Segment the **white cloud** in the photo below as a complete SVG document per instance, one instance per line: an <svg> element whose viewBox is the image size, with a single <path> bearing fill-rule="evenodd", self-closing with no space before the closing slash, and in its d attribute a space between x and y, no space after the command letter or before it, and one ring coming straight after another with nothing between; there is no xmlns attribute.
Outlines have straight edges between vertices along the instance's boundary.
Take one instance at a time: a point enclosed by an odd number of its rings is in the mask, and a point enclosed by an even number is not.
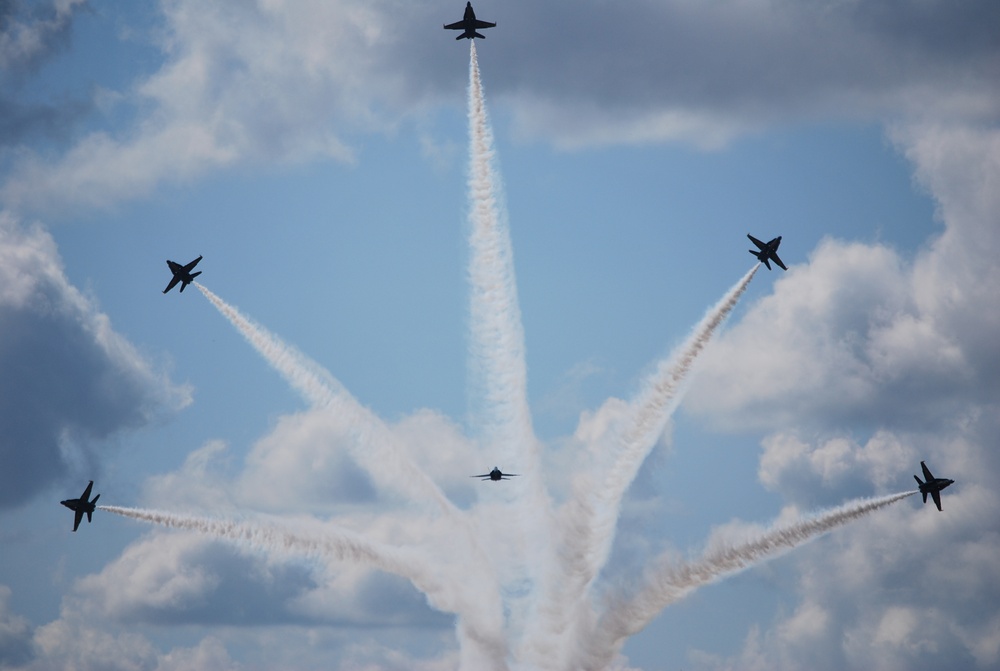
<svg viewBox="0 0 1000 671"><path fill-rule="evenodd" d="M25 229L7 212L0 212L0 323L4 323L0 346L0 376L8 393L0 407L0 506L20 502L72 470L77 477L94 476L102 443L120 431L141 426L161 412L181 407L190 401L190 390L173 385L161 372L155 370L112 326L109 318L89 299L67 281L53 239L38 226Z"/></svg>
<svg viewBox="0 0 1000 671"><path fill-rule="evenodd" d="M790 4L770 2L709 4L674 1L636 3L625 12L608 2L578 2L572 9L517 1L492 10L501 24L482 47L492 97L508 108L518 133L565 147L677 141L715 149L739 135L779 123L824 120L987 120L995 118L1000 102L994 81L997 46L990 28L1000 17L991 0L969 0L959 9L951 2L895 3L888 15L866 3ZM56 208L72 205L104 207L148 193L161 183L182 183L235 165L354 159L353 139L364 133L387 132L445 102L460 104L465 84L464 51L436 28L450 16L437 3L345 0L252 3L163 2L162 67L137 82L122 98L137 114L133 126L83 137L60 158L27 154L15 163L0 191L9 207Z"/></svg>
<svg viewBox="0 0 1000 671"><path fill-rule="evenodd" d="M1000 294L996 293L1000 231L995 225L1000 208L1000 130L923 126L895 130L893 137L915 166L918 180L937 200L944 231L910 263L884 247L824 242L806 265L797 265L776 283L774 293L757 303L706 358L703 377L696 382L691 404L699 415L767 430L758 472L762 483L798 504L814 505L839 496L914 487L910 475L925 458L937 475L957 480L943 495L944 513L926 505L902 503L788 557L797 577L798 608L790 614L779 613L765 632L752 632L737 657L694 655L703 668L862 668L871 669L992 668L1000 659L997 641L1000 497L994 490L1000 466L994 447L1000 434L996 374L1000 351ZM840 425L870 436L864 441L837 433Z"/></svg>

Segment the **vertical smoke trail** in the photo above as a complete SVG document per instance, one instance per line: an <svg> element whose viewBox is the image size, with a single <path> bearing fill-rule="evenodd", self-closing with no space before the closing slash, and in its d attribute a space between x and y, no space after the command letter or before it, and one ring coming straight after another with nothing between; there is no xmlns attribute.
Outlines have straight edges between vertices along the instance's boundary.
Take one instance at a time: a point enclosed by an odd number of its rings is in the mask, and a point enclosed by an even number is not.
<svg viewBox="0 0 1000 671"><path fill-rule="evenodd" d="M487 115L474 41L470 50L469 118L470 146L469 188L471 225L469 275L471 287L470 322L472 363L483 389L486 430L503 442L528 446L535 443L527 397L527 379L523 329L517 295L510 235L503 204L501 181L496 171L492 132Z"/></svg>
<svg viewBox="0 0 1000 671"><path fill-rule="evenodd" d="M909 491L877 498L859 499L835 508L809 515L794 522L780 524L750 540L709 549L699 560L677 564L663 558L648 572L641 585L636 588L630 598L616 598L609 603L606 611L593 631L579 639L581 654L573 667L583 669L604 669L614 659L625 639L643 629L667 606L683 598L700 587L794 548L846 524L859 519L916 493Z"/></svg>
<svg viewBox="0 0 1000 671"><path fill-rule="evenodd" d="M589 609L586 601L588 590L610 554L622 498L680 402L682 388L698 357L736 305L759 268L756 263L696 325L688 339L668 357L660 361L638 395L628 404L628 414L611 450L612 465L595 482L592 475L580 479L564 512L562 529L563 533L560 572L564 578L558 585L558 589L548 596L546 608L554 615L548 619L549 630L538 634L557 640L570 626L588 628ZM562 640L571 641L580 636L572 634ZM571 647L562 654L573 653Z"/></svg>
<svg viewBox="0 0 1000 671"><path fill-rule="evenodd" d="M475 44L473 40L470 47L469 90L468 104L470 143L469 189L471 226L469 272L470 286L470 364L483 397L478 419L482 422L487 448L504 460L500 465L521 474L523 486L515 503L519 508L509 526L523 534L514 542L536 556L543 546L542 540L549 534L547 521L550 504L541 479L539 444L534 434L527 397L527 377L523 329L517 295L510 235L503 203L501 181L496 170L492 131L487 115ZM537 582L545 561L541 556L526 557L517 570L530 581Z"/></svg>
<svg viewBox="0 0 1000 671"><path fill-rule="evenodd" d="M102 510L129 518L177 529L188 530L239 543L270 552L293 553L364 564L407 579L427 597L429 603L436 609L459 616L459 630L465 632L468 639L476 642L483 653L481 659L489 661L491 667L500 671L505 668L506 644L497 634L496 628L480 621L481 608L472 601L480 596L468 593L464 586L448 579L443 582L435 578L435 570L446 576L449 571L406 549L375 543L342 529L319 528L299 533L264 524L178 515L166 512L113 506L97 506Z"/></svg>

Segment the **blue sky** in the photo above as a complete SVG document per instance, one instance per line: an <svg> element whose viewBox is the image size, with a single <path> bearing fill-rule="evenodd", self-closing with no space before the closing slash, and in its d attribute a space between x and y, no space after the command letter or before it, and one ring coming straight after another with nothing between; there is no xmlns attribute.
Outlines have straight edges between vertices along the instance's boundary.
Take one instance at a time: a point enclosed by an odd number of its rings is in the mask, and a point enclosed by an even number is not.
<svg viewBox="0 0 1000 671"><path fill-rule="evenodd" d="M197 290L160 295L169 278L164 258L185 262L201 254L204 285L325 368L388 427L410 457L489 535L527 485L467 482L511 453L482 439L470 376L468 47L437 27L460 16L461 3L313 2L40 2L0 7L0 428L0 668L374 668L473 668L452 613L441 613L404 580L359 564L276 553L98 513L77 535L58 500L77 495L91 478L103 503L300 526L323 520L395 547L439 548L450 521L372 483L335 422L301 399ZM661 556L685 556L803 512L911 488L921 459L955 481L941 514L910 498L772 560L693 592L624 643L614 668L992 668L1000 659L997 473L1000 205L997 9L990 2L932 3L637 3L625 15L608 3L579 2L570 13L532 3L476 4L479 17L500 22L477 47L509 219L533 428L543 447L541 478L558 504L568 500L574 475L590 465L584 433L614 419L616 408L753 264L745 235L784 236L780 252L790 271L759 271L724 327L699 358L681 405L625 497L612 554L591 594L609 594ZM506 669L544 667L521 648L516 614ZM498 567L518 554L517 544L496 547ZM469 567L459 562L450 578L466 590Z"/></svg>

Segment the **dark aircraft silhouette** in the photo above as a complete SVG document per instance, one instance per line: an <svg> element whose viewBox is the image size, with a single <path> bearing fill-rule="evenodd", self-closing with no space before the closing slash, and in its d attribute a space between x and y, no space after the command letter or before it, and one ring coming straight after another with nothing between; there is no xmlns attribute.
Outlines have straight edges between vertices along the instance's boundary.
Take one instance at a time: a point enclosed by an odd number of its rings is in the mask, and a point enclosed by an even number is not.
<svg viewBox="0 0 1000 671"><path fill-rule="evenodd" d="M472 7L471 2L467 2L463 20L450 24L443 25L444 29L457 30L463 30L464 32L456 37L456 41L465 38L469 39L480 38L485 39L485 36L476 31L480 29L495 27L497 24L476 19L475 13Z"/></svg>
<svg viewBox="0 0 1000 671"><path fill-rule="evenodd" d="M749 250L749 252L757 257L759 261L764 263L770 271L772 269L768 260L773 260L776 264L784 270L788 270L776 253L782 238L780 235L765 244L748 233L747 237L759 248L759 251Z"/></svg>
<svg viewBox="0 0 1000 671"><path fill-rule="evenodd" d="M93 500L88 500L93 486L93 481L90 481L80 498L76 499L61 500L61 504L75 512L75 516L73 532L76 532L82 520L84 513L86 513L89 524L92 520L91 516L96 507L96 503L101 494L96 495Z"/></svg>
<svg viewBox="0 0 1000 671"><path fill-rule="evenodd" d="M928 492L932 496L933 500L936 505L938 510L942 510L940 495L941 490L954 483L954 480L943 478L935 478L923 461L920 461L924 477L926 481L922 482L915 474L914 477L919 486L919 490L923 497L923 502L926 504Z"/></svg>
<svg viewBox="0 0 1000 671"><path fill-rule="evenodd" d="M187 285L194 281L194 278L201 274L201 271L193 273L189 272L202 260L202 256L199 257L186 265L182 266L174 261L168 260L166 262L171 271L173 276L163 293L169 292L178 282L182 282L180 292L182 292Z"/></svg>
<svg viewBox="0 0 1000 671"><path fill-rule="evenodd" d="M498 467L494 467L490 473L471 476L469 477L478 478L484 481L488 479L492 481L498 481L508 479L512 477L518 477L519 474L504 474Z"/></svg>

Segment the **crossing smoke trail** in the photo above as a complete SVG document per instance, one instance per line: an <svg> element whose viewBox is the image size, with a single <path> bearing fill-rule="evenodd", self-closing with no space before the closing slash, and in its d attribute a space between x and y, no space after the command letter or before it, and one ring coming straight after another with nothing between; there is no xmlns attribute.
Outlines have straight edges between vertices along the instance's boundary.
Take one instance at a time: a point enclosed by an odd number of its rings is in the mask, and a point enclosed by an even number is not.
<svg viewBox="0 0 1000 671"><path fill-rule="evenodd" d="M323 368L247 317L202 285L194 283L208 300L234 325L251 345L295 388L310 402L333 413L355 438L350 442L352 457L382 489L401 492L416 501L430 500L454 523L457 534L466 539L471 563L481 572L489 565L472 520L455 506L425 472L406 455L389 429L374 413L364 407ZM481 609L494 612L496 632L502 628L500 596L496 590L484 585L480 594ZM493 586L497 581L488 575L483 584Z"/></svg>
<svg viewBox="0 0 1000 671"><path fill-rule="evenodd" d="M594 614L586 602L588 591L610 554L622 498L680 402L682 388L698 357L736 305L759 268L757 263L703 317L686 341L669 356L660 362L639 393L628 405L625 426L613 444L611 466L606 469L603 479L595 482L592 475L580 477L574 488L573 496L564 510L559 571L563 579L551 581L553 590L545 599L547 627L541 629L532 645L543 654L553 654L553 643L571 627L589 629ZM562 648L561 655L572 655L572 649Z"/></svg>
<svg viewBox="0 0 1000 671"><path fill-rule="evenodd" d="M380 487L404 493L412 500L436 502L455 534L446 544L417 528L418 546L400 547L369 541L359 534L315 523L243 522L176 515L164 512L105 506L101 510L163 526L191 530L276 553L296 553L363 564L405 578L424 594L434 608L456 614L460 668L506 670L508 658L520 667L561 671L609 668L627 638L644 628L664 608L704 585L790 549L914 493L855 502L767 530L752 540L709 549L698 560L677 564L660 557L646 573L642 585L632 593L599 598L593 584L610 556L622 499L676 409L697 359L738 302L760 266L755 264L697 324L685 342L656 365L604 444L594 441L557 520L542 478L540 443L535 437L528 402L524 335L515 282L512 247L474 40L470 40L469 93L470 361L482 393L480 414L486 448L525 476L508 487L482 489L489 496L504 497L502 506L482 501L469 511L459 511L422 469L408 458L391 428L361 404L326 370L199 284L194 284L281 376L313 406L336 417L337 428L349 436L353 457Z"/></svg>
<svg viewBox="0 0 1000 671"><path fill-rule="evenodd" d="M435 575L438 559L434 564L416 553L405 549L372 542L344 530L318 529L306 534L264 524L179 515L161 511L111 506L97 506L101 510L129 518L175 529L189 530L271 552L291 553L363 564L407 579L424 594L434 608L459 615L460 629L468 635L468 639L477 643L485 654L482 659L498 670L505 668L506 642L498 636L495 624L476 620L482 609L470 601L481 597L479 593L471 594L462 585L450 580L441 581Z"/></svg>
<svg viewBox="0 0 1000 671"><path fill-rule="evenodd" d="M799 546L822 535L917 493L910 491L877 498L860 499L829 510L817 512L792 523L783 523L748 541L718 547L708 551L697 561L674 564L667 560L657 561L657 567L647 572L642 585L635 589L630 599L617 599L612 601L594 629L578 639L580 654L572 668L597 670L607 668L620 649L625 639L643 629L666 607L683 598L700 587Z"/></svg>

